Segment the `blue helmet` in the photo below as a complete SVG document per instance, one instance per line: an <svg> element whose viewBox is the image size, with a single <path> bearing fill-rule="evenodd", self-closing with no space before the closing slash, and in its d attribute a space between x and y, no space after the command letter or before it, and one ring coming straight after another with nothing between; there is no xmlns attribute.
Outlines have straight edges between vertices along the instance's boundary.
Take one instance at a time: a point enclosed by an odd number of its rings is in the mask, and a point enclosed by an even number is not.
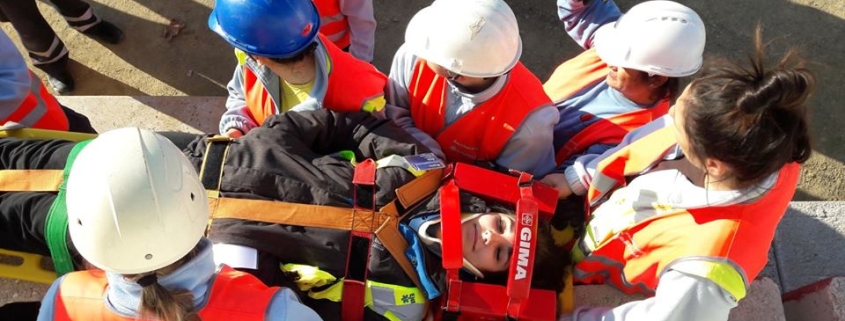
<svg viewBox="0 0 845 321"><path fill-rule="evenodd" d="M287 58L297 55L309 46L316 38L320 25L320 17L315 6L311 0L217 0L216 4L208 19L208 27L219 35L234 47L250 54L273 58Z"/></svg>

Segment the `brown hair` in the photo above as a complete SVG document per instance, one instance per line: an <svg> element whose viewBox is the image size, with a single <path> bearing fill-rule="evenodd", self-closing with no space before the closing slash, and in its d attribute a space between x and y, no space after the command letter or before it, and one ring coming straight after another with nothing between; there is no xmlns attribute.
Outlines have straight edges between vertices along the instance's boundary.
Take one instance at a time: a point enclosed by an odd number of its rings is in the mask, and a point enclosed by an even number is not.
<svg viewBox="0 0 845 321"><path fill-rule="evenodd" d="M710 157L726 163L731 169L730 174L740 187L746 187L757 183L777 171L788 162L802 163L808 159L812 151L807 122L808 107L806 103L815 86L815 78L812 72L804 67L805 61L798 56L795 50L790 49L774 67L767 69L764 63L764 45L762 41L762 28L758 24L754 38L755 52L749 56L750 67L731 62L720 61L705 68L701 77L691 82L685 101L686 105L685 122L685 129L689 138L690 148L702 159Z"/></svg>
<svg viewBox="0 0 845 321"><path fill-rule="evenodd" d="M541 220L538 225L537 236L537 254L534 266L532 281L532 287L549 290L559 291L563 290L567 267L572 264L570 252L561 247L556 245L553 238L551 222L547 220Z"/></svg>
<svg viewBox="0 0 845 321"><path fill-rule="evenodd" d="M165 321L201 321L199 315L194 311L193 302L193 296L191 292L186 290L168 290L156 281L156 277L167 275L196 256L200 250L196 247L184 257L178 261L168 266L149 273L134 275L125 275L126 278L134 282L143 283L142 279L148 279L152 276L152 283L142 287L141 301L138 308L140 317L159 319Z"/></svg>

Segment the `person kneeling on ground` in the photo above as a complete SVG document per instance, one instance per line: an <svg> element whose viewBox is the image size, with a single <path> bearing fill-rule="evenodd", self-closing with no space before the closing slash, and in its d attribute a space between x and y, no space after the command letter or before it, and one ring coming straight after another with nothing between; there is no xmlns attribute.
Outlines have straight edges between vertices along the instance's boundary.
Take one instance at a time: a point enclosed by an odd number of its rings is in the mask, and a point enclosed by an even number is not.
<svg viewBox="0 0 845 321"><path fill-rule="evenodd" d="M77 155L67 180L67 204L68 232L76 248L85 260L101 270L71 272L55 281L45 296L38 320L118 320L153 319L169 321L194 320L320 320L316 313L302 304L290 289L266 286L249 274L214 264L210 241L203 237L209 215L204 189L188 160L173 144L163 137L152 132L133 128L125 128L108 132L91 141Z"/></svg>
<svg viewBox="0 0 845 321"><path fill-rule="evenodd" d="M208 21L208 27L235 48L238 64L228 85L229 96L226 103L227 110L222 116L219 126L220 133L232 137L238 137L263 124L270 116L290 111L305 111L325 108L347 112L362 111L379 113L385 107L384 90L386 77L369 63L362 61L343 51L318 31L321 21L314 3L308 0L247 1L232 0L221 0L216 2Z"/></svg>
<svg viewBox="0 0 845 321"><path fill-rule="evenodd" d="M646 1L636 5L623 15L613 1L558 0L558 13L570 36L587 50L560 65L544 85L545 90L560 112L560 121L555 127L554 143L558 168L553 173L544 177L542 181L559 189L561 196L569 196L571 188L578 188L582 185L567 183L579 180L571 165L577 161L586 162L620 143L627 133L666 114L670 106L681 90L680 81L701 69L706 37L705 24L694 10L673 1Z"/></svg>
<svg viewBox="0 0 845 321"><path fill-rule="evenodd" d="M553 129L559 118L558 112L545 92L539 79L520 62L523 47L517 20L509 5L504 0L438 0L416 13L409 23L405 35L405 42L395 53L388 80L388 104L385 113L427 146L441 158L451 162L463 162L472 164L487 163L494 166L528 172L534 175L545 175L555 168L553 144Z"/></svg>
<svg viewBox="0 0 845 321"><path fill-rule="evenodd" d="M812 151L809 134L807 101L815 86L815 76L790 52L773 68L765 66L761 33L758 27L750 66L720 63L704 68L704 73L687 87L667 115L631 132L620 145L588 163L575 162L591 211L585 234L574 248L574 280L580 283L608 283L627 293L639 292L653 297L614 307L582 307L562 320L588 320L711 321L728 320L729 313L746 295L751 283L766 265L768 254L778 223L785 213L798 184L801 164L808 160Z"/></svg>

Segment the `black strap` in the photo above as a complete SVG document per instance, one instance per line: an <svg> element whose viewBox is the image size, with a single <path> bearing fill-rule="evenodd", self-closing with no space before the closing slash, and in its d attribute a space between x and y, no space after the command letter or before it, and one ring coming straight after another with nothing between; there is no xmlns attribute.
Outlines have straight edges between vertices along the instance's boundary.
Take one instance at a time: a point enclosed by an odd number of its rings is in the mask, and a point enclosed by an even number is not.
<svg viewBox="0 0 845 321"><path fill-rule="evenodd" d="M219 192L222 182L222 173L224 164L232 138L224 136L215 136L207 139L207 145L199 175L201 182L206 190Z"/></svg>

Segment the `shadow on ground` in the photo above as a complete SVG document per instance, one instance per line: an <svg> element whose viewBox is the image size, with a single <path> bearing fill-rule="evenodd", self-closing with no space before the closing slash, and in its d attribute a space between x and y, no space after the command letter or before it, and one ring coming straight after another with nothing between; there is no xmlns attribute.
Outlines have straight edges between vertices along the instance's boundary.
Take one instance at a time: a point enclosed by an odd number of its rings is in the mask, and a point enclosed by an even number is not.
<svg viewBox="0 0 845 321"><path fill-rule="evenodd" d="M226 95L225 84L231 76L235 61L232 52L227 43L210 32L206 25L211 9L207 6L195 1L156 1L123 1L122 5L134 7L129 13L124 8L105 5L111 1L102 1L105 4L91 3L95 10L102 18L112 21L123 29L126 37L124 42L108 48L134 69L148 74L151 78L163 82L187 95ZM163 35L171 19L175 19L185 25L176 36L169 40ZM130 14L135 12L151 12L155 20ZM117 95L123 93L108 93ZM77 95L86 94L77 92ZM151 95L157 94L146 92Z"/></svg>
<svg viewBox="0 0 845 321"><path fill-rule="evenodd" d="M789 209L779 225L774 241L772 255L769 260L776 265L777 277L781 290L785 293L829 277L845 275L845 268L842 264L845 258L845 219L842 215L844 205L840 202L799 202L791 204Z"/></svg>
<svg viewBox="0 0 845 321"><path fill-rule="evenodd" d="M112 95L129 96L138 96L144 94L137 88L135 88L117 79L110 77L74 60L71 60L68 67L72 73L78 77L83 76L86 81L79 81L74 92L75 95L92 95L105 91L115 93Z"/></svg>

